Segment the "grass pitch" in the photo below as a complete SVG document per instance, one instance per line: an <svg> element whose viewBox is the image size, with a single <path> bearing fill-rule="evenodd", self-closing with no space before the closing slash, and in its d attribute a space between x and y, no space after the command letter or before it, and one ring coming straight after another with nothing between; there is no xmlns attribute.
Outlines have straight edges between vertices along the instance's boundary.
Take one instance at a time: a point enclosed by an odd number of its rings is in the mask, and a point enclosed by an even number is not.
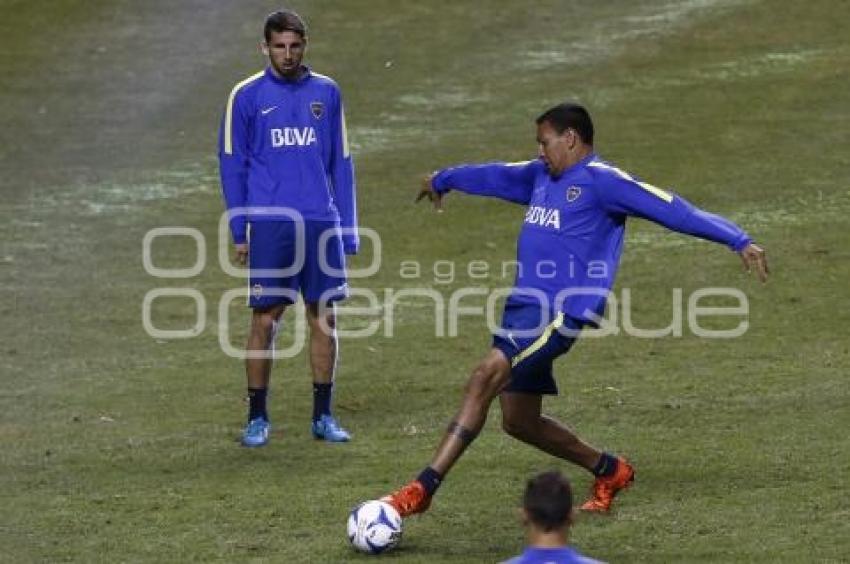
<svg viewBox="0 0 850 564"><path fill-rule="evenodd" d="M544 406L595 444L629 456L638 468L636 486L620 498L612 517L579 519L572 541L588 555L614 562L839 562L850 554L847 500L850 406L847 382L849 171L847 3L692 0L590 3L543 1L527 6L509 2L377 2L296 2L312 29L309 62L343 86L358 175L361 224L378 230L384 242L381 271L355 285L373 290L430 287L447 296L463 286L508 287L499 265L512 259L521 208L452 194L443 215L411 205L418 178L434 168L464 161L524 159L534 155L533 117L565 97L585 102L596 119L598 152L634 173L738 221L766 246L775 275L765 287L744 276L729 251L633 221L616 290L632 289L636 325L657 328L669 323L673 288L740 287L750 299L750 329L743 337L726 341L699 339L686 329L682 337L648 341L626 336L584 340L556 366L562 394ZM153 2L56 0L50 6L5 1L2 29L0 272L4 292L0 408L0 561L226 561L361 562L343 535L348 508L400 485L424 466L456 405L468 370L489 345L484 320L462 317L457 338L436 338L433 312L424 301L408 300L397 308L394 337L343 341L337 411L356 438L350 445L317 444L309 437L309 379L304 355L276 366L270 406L275 427L270 447L248 452L235 444L244 415L242 365L219 351L219 298L243 283L224 274L217 264L216 222L221 209L213 150L219 115L231 85L263 65L253 48L267 3ZM520 551L523 541L514 510L525 479L534 472L557 466L568 473L582 494L589 476L502 435L496 407L484 433L451 474L427 516L408 520L401 548L383 558L398 562L496 562ZM142 240L149 229L176 224L202 231L210 258L200 275L184 280L156 280L142 269ZM199 337L183 340L154 340L141 327L142 297L155 287L192 288L204 295L206 320ZM157 301L152 318L160 328L189 328L196 318L192 302L176 298ZM194 261L191 239L170 239L152 248L157 266L183 267ZM232 341L241 345L249 313L236 303L230 310ZM433 271L436 261L457 260L455 281L443 284ZM462 269L475 259L492 265L487 279L473 279ZM420 278L404 278L399 267L409 259L423 264ZM366 266L368 250L352 266Z"/></svg>

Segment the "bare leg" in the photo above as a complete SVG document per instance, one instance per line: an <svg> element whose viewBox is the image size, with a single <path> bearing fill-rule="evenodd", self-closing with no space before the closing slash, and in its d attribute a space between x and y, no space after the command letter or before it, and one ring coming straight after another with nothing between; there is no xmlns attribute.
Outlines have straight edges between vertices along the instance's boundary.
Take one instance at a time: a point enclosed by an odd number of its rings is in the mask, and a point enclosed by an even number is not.
<svg viewBox="0 0 850 564"><path fill-rule="evenodd" d="M511 436L540 449L554 456L567 460L592 471L600 459L602 453L586 443L560 422L541 414L542 396L538 394L503 392L500 397L503 420L503 429Z"/></svg>
<svg viewBox="0 0 850 564"><path fill-rule="evenodd" d="M485 423L489 408L493 400L501 391L510 378L511 366L509 360L501 350L494 347L472 372L466 384L463 401L460 409L450 424L429 466L424 469L415 480L382 499L395 507L402 517L426 511L430 505L431 499L444 478L466 449L476 437Z"/></svg>
<svg viewBox="0 0 850 564"><path fill-rule="evenodd" d="M286 307L285 303L267 309L259 310L253 309L250 332L246 347L248 351L258 353L272 350L278 322ZM246 358L246 369L248 388L268 388L272 364L272 358Z"/></svg>
<svg viewBox="0 0 850 564"><path fill-rule="evenodd" d="M327 307L321 307L316 303L306 303L307 318L310 329L310 364L314 383L332 383L335 374L338 352L336 329L335 309L332 303Z"/></svg>
<svg viewBox="0 0 850 564"><path fill-rule="evenodd" d="M431 462L430 467L445 476L484 425L490 405L510 378L510 363L501 351L494 348L479 364L473 371L468 380L462 405L443 438Z"/></svg>

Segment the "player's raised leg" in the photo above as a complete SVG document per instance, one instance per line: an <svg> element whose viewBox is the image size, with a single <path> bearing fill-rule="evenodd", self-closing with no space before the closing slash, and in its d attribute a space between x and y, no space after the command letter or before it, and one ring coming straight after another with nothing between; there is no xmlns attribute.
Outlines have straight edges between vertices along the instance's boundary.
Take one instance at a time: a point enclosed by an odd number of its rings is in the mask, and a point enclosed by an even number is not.
<svg viewBox="0 0 850 564"><path fill-rule="evenodd" d="M307 318L310 329L310 362L313 380L313 407L312 432L315 438L333 442L345 442L350 440L350 434L340 426L332 413L332 401L334 380L338 358L338 348L335 310L333 302L322 308L318 302L306 303Z"/></svg>
<svg viewBox="0 0 850 564"><path fill-rule="evenodd" d="M246 360L246 370L249 404L248 422L243 431L242 444L249 447L264 446L267 442L270 427L266 403L272 365L271 353L280 319L287 304L280 304L271 307L253 309L250 332L246 347L249 354Z"/></svg>
<svg viewBox="0 0 850 564"><path fill-rule="evenodd" d="M615 496L619 491L629 486L634 478L634 468L624 459L598 450L587 444L568 428L556 420L542 414L542 395L529 393L503 392L500 396L503 429L510 435L552 455L569 461L585 468L596 476L592 491L592 498L582 505L583 510L601 512L608 511Z"/></svg>
<svg viewBox="0 0 850 564"><path fill-rule="evenodd" d="M427 510L432 497L448 472L479 433L485 422L490 405L508 381L510 374L510 364L502 351L494 347L473 371L466 384L462 406L450 424L429 466L424 469L414 481L382 499L395 507L403 517Z"/></svg>

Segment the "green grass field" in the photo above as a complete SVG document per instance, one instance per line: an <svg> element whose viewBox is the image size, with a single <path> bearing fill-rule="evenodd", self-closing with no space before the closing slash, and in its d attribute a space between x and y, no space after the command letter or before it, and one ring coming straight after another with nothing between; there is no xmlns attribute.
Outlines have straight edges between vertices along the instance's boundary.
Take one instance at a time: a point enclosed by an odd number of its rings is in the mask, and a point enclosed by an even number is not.
<svg viewBox="0 0 850 564"><path fill-rule="evenodd" d="M447 297L461 286L509 286L498 265L512 259L521 208L452 194L442 215L412 204L419 177L435 168L463 161L518 160L535 155L533 118L557 101L578 98L594 112L598 152L624 168L739 222L767 248L774 275L765 287L741 273L738 258L722 248L671 234L644 222L632 221L616 292L631 287L636 325L657 328L669 323L672 293L710 286L740 287L750 299L749 332L732 340L701 340L686 328L682 337L585 339L556 367L562 394L545 405L594 444L627 455L637 466L637 481L609 517L578 519L572 541L588 555L612 562L837 562L850 560L848 336L850 321L850 48L845 37L850 5L842 0L795 2L731 0L476 2L296 1L312 29L309 63L338 80L344 92L358 176L361 225L377 229L384 243L380 273L354 283L364 289L432 287ZM347 545L343 526L353 504L382 494L413 477L427 461L458 401L467 372L490 345L484 319L461 317L458 338L436 338L433 312L423 300L405 300L397 309L394 336L342 341L337 412L356 437L349 445L316 444L309 435L310 386L304 354L275 367L272 391L273 443L249 452L235 443L245 414L243 365L219 350L218 299L244 282L224 274L218 264L217 223L221 208L214 151L219 115L232 85L264 64L255 47L260 23L272 5L262 2L56 0L48 3L2 0L0 74L0 281L5 322L0 329L0 562L189 561L366 562ZM582 497L590 476L506 437L495 406L486 430L448 478L428 515L407 521L403 545L383 559L395 562L496 562L519 552L524 541L515 510L524 481L537 470L563 468ZM144 233L162 225L200 229L208 246L207 266L192 279L155 280L142 267ZM154 287L196 288L206 300L206 322L197 338L154 340L142 328L142 297ZM196 316L190 299L156 301L152 318L160 328L190 328ZM160 267L184 267L195 261L191 239L159 240L152 255ZM230 308L232 343L242 345L249 312L236 301ZM456 281L440 285L431 268L446 258L459 263ZM471 279L462 269L473 259L494 265L487 280ZM406 259L422 262L421 279L403 279L398 268ZM343 328L361 327L363 317L342 319ZM369 263L368 248L351 265Z"/></svg>

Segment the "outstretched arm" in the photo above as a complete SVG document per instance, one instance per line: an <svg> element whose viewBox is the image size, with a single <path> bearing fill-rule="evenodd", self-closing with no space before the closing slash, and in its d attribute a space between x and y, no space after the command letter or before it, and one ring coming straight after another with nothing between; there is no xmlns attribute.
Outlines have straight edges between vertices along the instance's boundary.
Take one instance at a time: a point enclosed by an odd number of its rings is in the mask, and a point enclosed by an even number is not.
<svg viewBox="0 0 850 564"><path fill-rule="evenodd" d="M538 160L515 163L491 163L475 165L462 165L441 170L426 178L417 198L417 202L426 197L430 199L438 209L441 209L442 196L451 190L457 190L471 194L498 198L524 205L529 203L533 189L534 179L539 169L543 164Z"/></svg>
<svg viewBox="0 0 850 564"><path fill-rule="evenodd" d="M753 243L752 238L735 223L721 216L700 209L681 197L632 178L618 170L620 177L606 186L602 193L602 201L608 211L645 218L675 231L726 245L740 256L748 273L754 268L761 281L766 281L769 270L764 249Z"/></svg>

